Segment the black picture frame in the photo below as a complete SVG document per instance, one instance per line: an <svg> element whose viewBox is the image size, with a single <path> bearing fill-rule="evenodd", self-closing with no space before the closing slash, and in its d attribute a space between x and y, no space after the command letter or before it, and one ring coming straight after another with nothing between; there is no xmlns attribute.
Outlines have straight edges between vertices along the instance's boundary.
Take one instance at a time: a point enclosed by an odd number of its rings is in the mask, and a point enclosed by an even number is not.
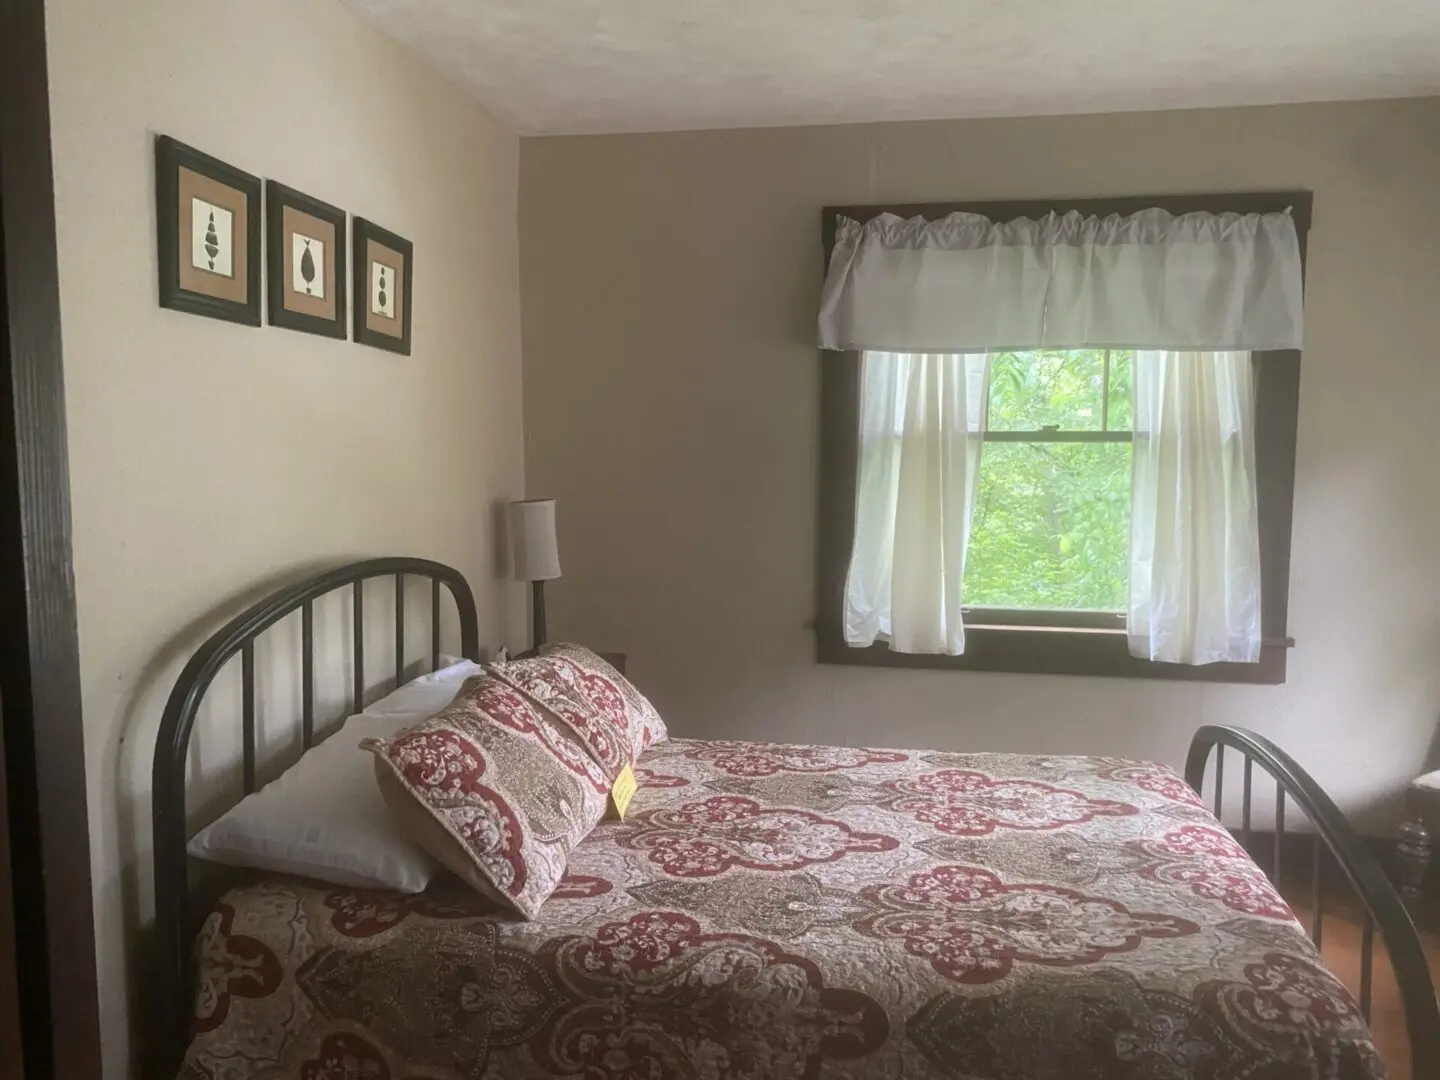
<svg viewBox="0 0 1440 1080"><path fill-rule="evenodd" d="M155 136L159 305L164 308L256 327L261 326L261 220L263 215L260 179L166 135ZM181 223L179 213L181 167L244 194L247 208L244 235L246 260L244 300L239 302L182 288L178 246Z"/></svg>
<svg viewBox="0 0 1440 1080"><path fill-rule="evenodd" d="M266 180L265 234L266 238L267 309L269 325L344 340L347 335L347 216L345 211L273 180ZM331 318L295 311L285 306L285 231L284 211L288 206L333 226L333 281L335 312Z"/></svg>
<svg viewBox="0 0 1440 1080"><path fill-rule="evenodd" d="M352 252L355 301L352 305L354 342L409 356L411 352L413 307L413 243L359 216L352 218ZM402 330L398 336L373 330L366 324L370 308L370 262L367 251L372 240L403 255L404 264L401 295L403 302L400 318Z"/></svg>

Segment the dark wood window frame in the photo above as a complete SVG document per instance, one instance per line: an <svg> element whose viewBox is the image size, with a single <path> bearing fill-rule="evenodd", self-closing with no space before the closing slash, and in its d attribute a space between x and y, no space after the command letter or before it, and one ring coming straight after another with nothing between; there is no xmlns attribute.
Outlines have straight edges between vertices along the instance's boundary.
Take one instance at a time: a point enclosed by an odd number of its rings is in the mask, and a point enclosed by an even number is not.
<svg viewBox="0 0 1440 1080"><path fill-rule="evenodd" d="M1147 661L1130 656L1123 619L1112 614L977 610L966 619L966 654L959 656L895 653L882 641L864 649L847 645L843 634L843 594L853 540L859 441L861 355L855 352L821 352L820 476L816 637L818 662L848 665L1121 677L1260 684L1284 684L1288 649L1288 595L1301 351L1296 349L1253 353L1256 376L1256 462L1262 586L1262 649L1259 663L1192 666ZM1214 212L1259 213L1289 211L1295 220L1303 266L1312 205L1310 191L828 207L823 212L823 254L827 268L839 218L864 222L883 213L935 219L960 210L1000 220L1076 211L1086 215L1130 214L1154 206L1173 213Z"/></svg>

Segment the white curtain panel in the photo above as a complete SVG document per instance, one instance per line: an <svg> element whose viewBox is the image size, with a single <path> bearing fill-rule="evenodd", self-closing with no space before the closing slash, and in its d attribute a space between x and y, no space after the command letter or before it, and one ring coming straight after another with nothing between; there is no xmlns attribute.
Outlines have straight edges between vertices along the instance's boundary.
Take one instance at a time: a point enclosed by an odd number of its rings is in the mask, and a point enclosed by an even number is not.
<svg viewBox="0 0 1440 1080"><path fill-rule="evenodd" d="M1136 351L1134 363L1134 459L1128 635L1132 656L1193 666L1223 661L1258 662L1261 645L1261 578L1256 500L1253 371L1247 351L1206 352Z"/></svg>
<svg viewBox="0 0 1440 1080"><path fill-rule="evenodd" d="M977 352L1014 349L1104 347L1191 350L1300 349L1303 291L1298 236L1289 213L1174 215L1154 207L1129 216L1087 217L1076 212L1000 223L975 214L956 213L935 222L883 214L863 224L840 220L822 296L818 334L822 348L849 350Z"/></svg>
<svg viewBox="0 0 1440 1080"><path fill-rule="evenodd" d="M864 647L884 638L897 653L963 654L962 583L980 458L987 357L983 354L910 354L867 351L863 358L855 539L845 588L844 629L847 644Z"/></svg>

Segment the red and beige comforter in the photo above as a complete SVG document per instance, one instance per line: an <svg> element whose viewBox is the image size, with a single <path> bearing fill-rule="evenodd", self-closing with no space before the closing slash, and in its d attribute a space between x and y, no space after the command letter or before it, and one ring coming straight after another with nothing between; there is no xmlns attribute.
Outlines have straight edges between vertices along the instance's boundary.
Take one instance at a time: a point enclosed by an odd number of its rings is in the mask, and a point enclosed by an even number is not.
<svg viewBox="0 0 1440 1080"><path fill-rule="evenodd" d="M316 1080L717 1078L962 1078L974 1080L1362 1080L1385 1075L1351 995L1324 969L1307 937L1265 877L1172 771L1148 763L1103 758L976 755L673 739L645 754L638 773L642 785L626 822L606 821L572 853L568 876L532 922L502 912L454 881L417 896L347 890L277 879L230 892L206 921L198 943L199 989L186 1077L291 1077Z"/></svg>

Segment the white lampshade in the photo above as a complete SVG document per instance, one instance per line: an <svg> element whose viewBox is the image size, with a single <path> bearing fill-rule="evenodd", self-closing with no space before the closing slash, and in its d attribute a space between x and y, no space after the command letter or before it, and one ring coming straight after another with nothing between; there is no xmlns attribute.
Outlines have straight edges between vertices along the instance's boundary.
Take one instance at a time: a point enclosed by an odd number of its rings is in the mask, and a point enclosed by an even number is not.
<svg viewBox="0 0 1440 1080"><path fill-rule="evenodd" d="M561 574L555 527L555 499L534 499L509 503L508 511L514 579L524 581L541 581L559 578Z"/></svg>

